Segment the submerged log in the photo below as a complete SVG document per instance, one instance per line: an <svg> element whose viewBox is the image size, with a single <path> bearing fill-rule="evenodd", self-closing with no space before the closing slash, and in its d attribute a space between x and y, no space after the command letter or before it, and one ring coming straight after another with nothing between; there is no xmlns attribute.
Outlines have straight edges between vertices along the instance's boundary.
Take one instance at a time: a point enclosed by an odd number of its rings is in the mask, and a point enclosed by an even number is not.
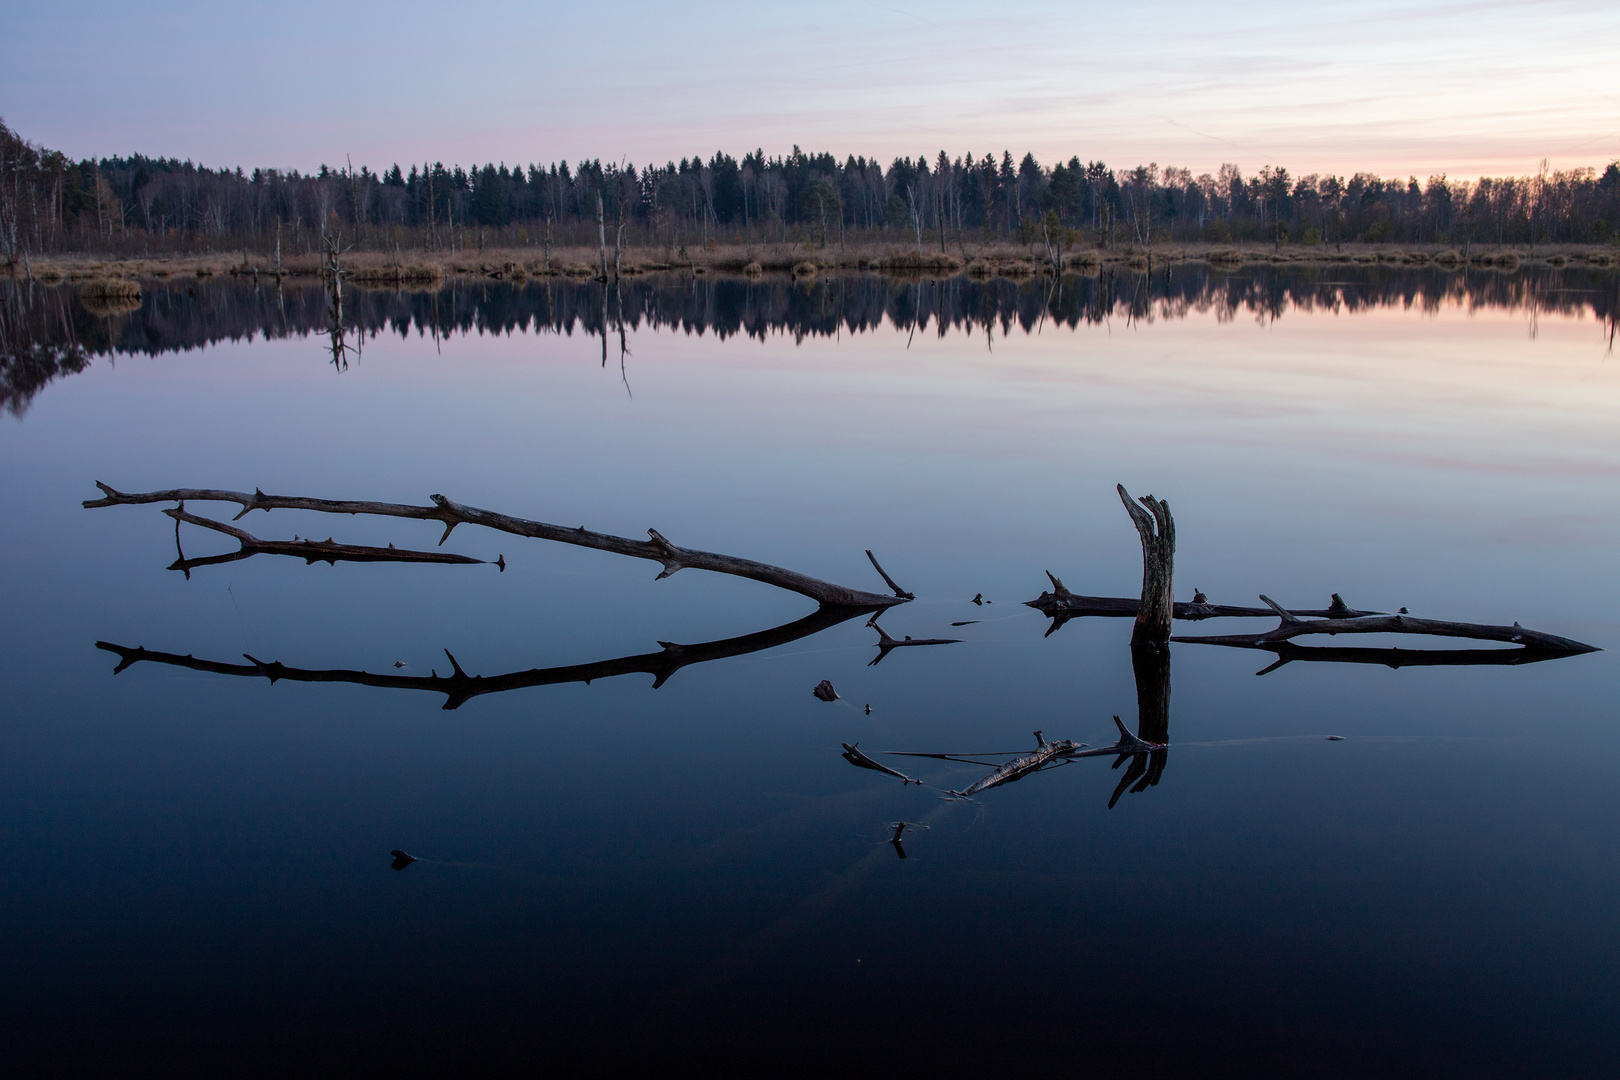
<svg viewBox="0 0 1620 1080"><path fill-rule="evenodd" d="M1275 629L1257 634L1205 636L1179 636L1171 639L1178 642L1257 647L1306 635L1388 633L1451 637L1503 642L1551 652L1574 654L1602 651L1595 646L1521 627L1518 623L1508 626L1454 622L1415 618L1405 614L1305 620L1284 609L1262 594L1261 598L1281 620Z"/></svg>
<svg viewBox="0 0 1620 1080"><path fill-rule="evenodd" d="M201 501L233 502L243 507L236 520L253 510L298 509L327 513L356 514L439 521L445 525L441 546L458 524L474 524L513 534L597 549L660 563L663 567L659 580L688 567L747 578L807 596L823 606L868 609L888 607L907 601L908 594L890 596L844 587L761 562L673 545L655 529L648 528L649 540L644 541L524 519L460 504L438 494L431 495L432 506L268 495L256 489L252 494L220 489L173 489L142 493L123 493L97 481L105 497L82 503L87 508L166 502Z"/></svg>

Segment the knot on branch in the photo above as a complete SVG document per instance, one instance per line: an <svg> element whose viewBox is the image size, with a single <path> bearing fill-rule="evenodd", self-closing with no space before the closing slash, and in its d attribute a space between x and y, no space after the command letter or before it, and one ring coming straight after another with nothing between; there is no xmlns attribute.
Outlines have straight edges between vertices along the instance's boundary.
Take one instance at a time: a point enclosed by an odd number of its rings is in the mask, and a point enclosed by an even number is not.
<svg viewBox="0 0 1620 1080"><path fill-rule="evenodd" d="M663 569L654 580L660 580L670 576L686 566L681 557L681 551L655 529L649 527L648 532L652 545L657 553L656 558L663 564Z"/></svg>
<svg viewBox="0 0 1620 1080"><path fill-rule="evenodd" d="M466 518L462 508L451 500L441 494L436 493L430 495L430 499L441 512L432 516L445 523L445 530L438 543L441 547L448 538L456 525L462 523Z"/></svg>

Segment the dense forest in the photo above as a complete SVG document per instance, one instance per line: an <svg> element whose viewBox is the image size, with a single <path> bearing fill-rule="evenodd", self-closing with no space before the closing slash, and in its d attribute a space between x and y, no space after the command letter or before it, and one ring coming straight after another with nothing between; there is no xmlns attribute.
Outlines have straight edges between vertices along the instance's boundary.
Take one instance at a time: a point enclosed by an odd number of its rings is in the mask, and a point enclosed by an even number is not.
<svg viewBox="0 0 1620 1080"><path fill-rule="evenodd" d="M896 159L887 165L863 157L805 153L696 156L658 166L589 162L517 165L396 164L383 171L323 166L317 171L211 168L185 161L136 155L77 161L19 138L0 120L0 261L12 266L32 254L76 252L134 255L272 248L312 252L332 229L363 248L436 250L596 243L600 224L629 243L676 246L729 242L842 243L847 235L943 247L984 240L1031 240L1060 229L1070 242L1132 248L1173 241L1335 244L1354 241L1465 244L1602 243L1620 241L1620 165L1517 177L1466 180L1295 175L1270 165L1250 177L1228 163L1214 175L1152 164L1121 170L1077 157L1045 167L1031 154Z"/></svg>

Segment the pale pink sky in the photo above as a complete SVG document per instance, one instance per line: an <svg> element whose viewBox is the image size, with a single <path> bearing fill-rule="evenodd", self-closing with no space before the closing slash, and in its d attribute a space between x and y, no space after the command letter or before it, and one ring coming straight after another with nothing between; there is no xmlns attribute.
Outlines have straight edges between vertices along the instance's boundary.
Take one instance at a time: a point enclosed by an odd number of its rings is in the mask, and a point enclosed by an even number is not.
<svg viewBox="0 0 1620 1080"><path fill-rule="evenodd" d="M27 138L78 156L137 151L222 165L308 167L350 156L373 167L421 160L535 162L593 157L642 163L724 151L814 149L878 157L1033 150L1045 163L1075 155L1123 168L1150 161L1212 172L1229 160L1252 172L1269 163L1294 171L1466 177L1594 165L1620 158L1620 4L1607 1L1305 5L1264 0L1238 5L1168 2L846 3L494 3L466 6L289 1L271 7L190 3L44 5L3 0L0 29L10 48L0 76L0 114Z"/></svg>

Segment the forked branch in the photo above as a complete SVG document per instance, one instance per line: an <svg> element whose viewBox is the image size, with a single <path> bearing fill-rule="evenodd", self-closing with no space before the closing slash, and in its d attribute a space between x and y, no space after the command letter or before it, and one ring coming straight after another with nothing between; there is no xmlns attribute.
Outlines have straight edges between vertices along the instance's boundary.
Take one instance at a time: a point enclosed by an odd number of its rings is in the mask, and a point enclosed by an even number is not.
<svg viewBox="0 0 1620 1080"><path fill-rule="evenodd" d="M520 536L550 540L658 562L663 566L659 579L688 568L748 578L810 597L822 606L852 608L882 608L902 603L911 598L883 575L898 595L890 596L848 588L765 563L675 545L654 529L648 529L650 540L643 541L515 517L454 502L440 494L431 495L431 506L269 495L257 490L249 493L217 489L173 489L142 493L123 493L97 481L105 497L83 503L87 508L175 501L230 501L243 507L236 519L253 510L298 509L327 513L356 514L438 521L446 526L440 545L458 524L474 524Z"/></svg>
<svg viewBox="0 0 1620 1080"><path fill-rule="evenodd" d="M183 571L188 579L193 568L237 561L259 554L274 554L303 558L307 565L320 560L334 565L337 561L360 562L396 562L458 564L483 564L484 560L446 552L428 552L397 548L392 545L384 548L336 543L330 538L324 541L296 538L292 541L263 540L233 526L187 512L183 504L162 511L176 521L176 538L178 547L180 523L190 524L222 533L236 539L240 545L238 551L188 560L180 550L179 557L168 569ZM504 558L498 564L504 572Z"/></svg>

